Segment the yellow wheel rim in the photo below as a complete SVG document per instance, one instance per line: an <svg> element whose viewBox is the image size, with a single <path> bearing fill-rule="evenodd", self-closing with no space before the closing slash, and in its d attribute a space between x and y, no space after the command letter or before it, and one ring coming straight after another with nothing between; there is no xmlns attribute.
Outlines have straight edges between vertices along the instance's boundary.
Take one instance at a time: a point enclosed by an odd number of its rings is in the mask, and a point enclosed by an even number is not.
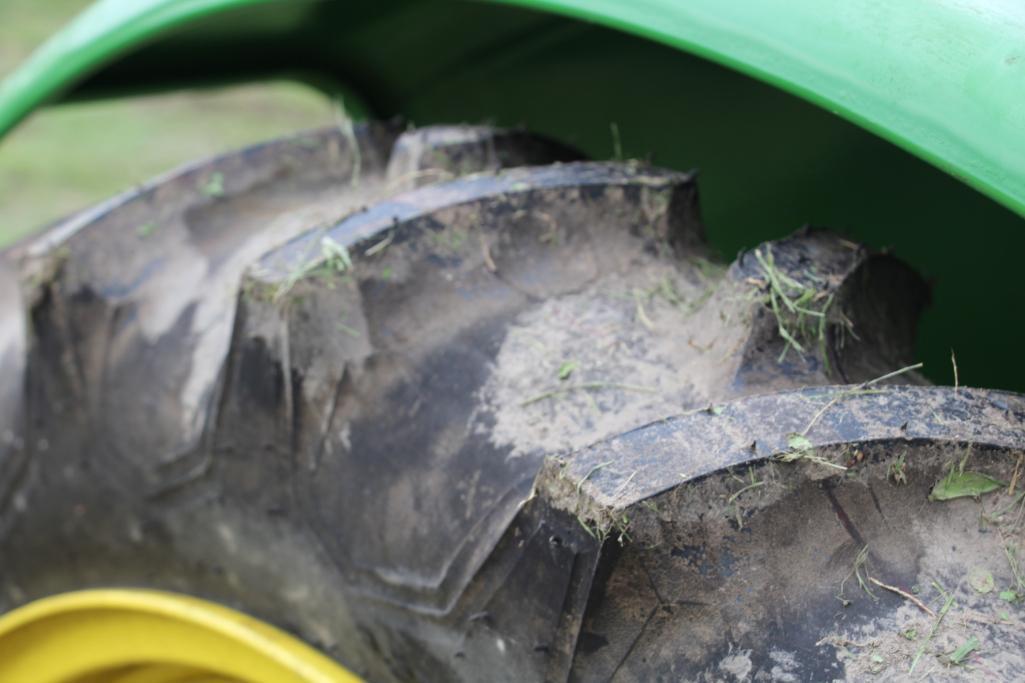
<svg viewBox="0 0 1025 683"><path fill-rule="evenodd" d="M15 683L358 683L358 678L301 641L265 623L229 608L187 596L155 590L83 590L38 600L0 617L0 682Z"/></svg>

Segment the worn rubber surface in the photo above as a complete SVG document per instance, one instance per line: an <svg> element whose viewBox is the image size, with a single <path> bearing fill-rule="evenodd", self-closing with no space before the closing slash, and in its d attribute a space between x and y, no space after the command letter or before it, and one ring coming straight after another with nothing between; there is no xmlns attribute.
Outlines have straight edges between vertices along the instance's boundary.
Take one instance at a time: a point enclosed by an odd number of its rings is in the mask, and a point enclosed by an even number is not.
<svg viewBox="0 0 1025 683"><path fill-rule="evenodd" d="M1000 392L927 386L912 364L916 320L930 298L925 282L897 259L812 228L757 247L723 266L705 249L694 176L634 163L577 161L573 150L524 134L468 126L399 131L372 125L273 142L190 167L70 219L4 255L0 309L0 609L47 594L85 586L136 585L182 591L224 602L286 627L372 680L822 680L878 676L1014 678L1023 671L1021 457L1025 441L1025 398ZM973 496L930 501L968 480L985 484Z"/></svg>

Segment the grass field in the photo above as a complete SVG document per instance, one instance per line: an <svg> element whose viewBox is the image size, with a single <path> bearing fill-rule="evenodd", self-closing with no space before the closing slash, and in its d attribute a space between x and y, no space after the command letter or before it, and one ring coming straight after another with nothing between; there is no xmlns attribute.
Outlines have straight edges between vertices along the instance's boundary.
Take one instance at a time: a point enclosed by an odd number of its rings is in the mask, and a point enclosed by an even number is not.
<svg viewBox="0 0 1025 683"><path fill-rule="evenodd" d="M0 142L0 246L7 244L49 221L82 208L184 162L302 128L326 125L332 120L329 103L317 93L297 84L272 83L256 85L54 107L37 113ZM0 0L0 78L11 72L31 51L90 2L86 0Z"/></svg>

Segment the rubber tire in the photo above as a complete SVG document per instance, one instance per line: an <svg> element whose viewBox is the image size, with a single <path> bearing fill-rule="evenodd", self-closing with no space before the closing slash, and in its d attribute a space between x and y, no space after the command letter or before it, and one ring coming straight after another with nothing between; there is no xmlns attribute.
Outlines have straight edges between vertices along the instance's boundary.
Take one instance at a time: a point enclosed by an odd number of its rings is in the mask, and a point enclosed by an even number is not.
<svg viewBox="0 0 1025 683"><path fill-rule="evenodd" d="M184 592L229 604L290 630L371 680L507 680L588 678L586 656L595 646L581 630L589 583L546 584L543 567L581 566L599 551L582 531L544 532L530 504L546 456L576 450L659 420L751 395L815 386L864 382L912 362L915 322L930 297L927 285L902 262L807 228L720 265L705 245L693 176L633 162L585 162L566 147L521 133L463 126L406 131L373 124L280 140L191 166L74 217L4 254L7 286L0 351L6 393L0 395L0 611L48 594L92 586L144 586ZM772 278L807 292L814 321L780 314ZM898 381L925 384L913 371Z"/></svg>

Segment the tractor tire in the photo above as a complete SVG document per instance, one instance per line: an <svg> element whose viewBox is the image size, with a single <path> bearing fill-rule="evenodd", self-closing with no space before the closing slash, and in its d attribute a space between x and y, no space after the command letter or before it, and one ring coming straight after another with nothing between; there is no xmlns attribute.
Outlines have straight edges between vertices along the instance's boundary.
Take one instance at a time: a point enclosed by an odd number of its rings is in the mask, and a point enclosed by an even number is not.
<svg viewBox="0 0 1025 683"><path fill-rule="evenodd" d="M292 632L372 681L770 681L989 675L1009 681L1025 671L1021 471L1025 434L1025 397L1005 392L930 386L913 363L916 321L931 297L927 283L902 261L814 227L757 246L723 265L704 242L694 175L632 162L585 162L571 148L525 133L462 125L402 131L391 125L367 124L271 142L190 166L63 221L3 254L0 270L0 612L59 591L102 586L148 587L187 593L236 607Z"/></svg>

